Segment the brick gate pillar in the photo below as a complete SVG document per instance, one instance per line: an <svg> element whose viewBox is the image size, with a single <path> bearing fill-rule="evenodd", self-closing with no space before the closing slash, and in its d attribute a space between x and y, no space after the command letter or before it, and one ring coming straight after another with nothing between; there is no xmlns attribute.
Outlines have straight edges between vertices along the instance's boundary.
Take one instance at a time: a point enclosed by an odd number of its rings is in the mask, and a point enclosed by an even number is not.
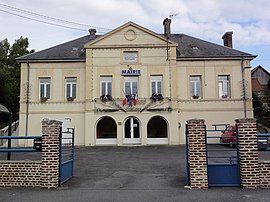
<svg viewBox="0 0 270 202"><path fill-rule="evenodd" d="M191 189L207 189L208 187L207 165L206 158L206 151L205 130L205 123L204 125L205 120L201 119L192 119L187 121L187 125L188 133L187 137L188 139L188 155L190 170L190 185Z"/></svg>
<svg viewBox="0 0 270 202"><path fill-rule="evenodd" d="M241 185L245 188L257 188L260 186L259 173L258 149L257 142L257 136L256 138L257 131L256 120L251 118L247 118L243 119L237 119L236 122L238 130L238 137L239 155L240 173L241 181Z"/></svg>
<svg viewBox="0 0 270 202"><path fill-rule="evenodd" d="M60 145L59 139L60 127L62 126L62 122L54 120L44 119L42 122L42 151L41 180L41 187L44 188L57 188L59 184L59 143Z"/></svg>

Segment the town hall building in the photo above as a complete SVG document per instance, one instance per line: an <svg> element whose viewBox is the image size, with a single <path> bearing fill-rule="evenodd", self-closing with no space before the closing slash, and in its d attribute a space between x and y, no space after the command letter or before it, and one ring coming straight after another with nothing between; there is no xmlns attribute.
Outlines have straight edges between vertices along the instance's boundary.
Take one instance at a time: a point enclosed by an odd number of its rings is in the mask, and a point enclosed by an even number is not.
<svg viewBox="0 0 270 202"><path fill-rule="evenodd" d="M257 56L233 49L232 44L232 32L226 32L223 37L224 45L219 45L183 34L172 34L170 26L171 20L166 18L163 22L164 28L164 34L158 34L133 22L129 22L104 35L96 35L96 30L90 29L90 34L85 36L17 59L21 66L20 122L19 131L20 135L41 135L41 121L45 118L62 120L65 126L75 127L75 144L88 146L103 145L177 145L185 143L185 124L187 120L194 118L205 119L207 125L222 123L233 124L236 118L253 117L250 66L250 61Z"/></svg>

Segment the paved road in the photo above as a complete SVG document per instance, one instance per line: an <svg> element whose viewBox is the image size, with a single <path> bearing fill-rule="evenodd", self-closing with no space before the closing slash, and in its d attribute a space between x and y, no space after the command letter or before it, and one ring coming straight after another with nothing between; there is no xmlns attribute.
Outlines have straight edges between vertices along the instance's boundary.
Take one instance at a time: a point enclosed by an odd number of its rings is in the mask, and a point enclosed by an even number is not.
<svg viewBox="0 0 270 202"><path fill-rule="evenodd" d="M151 202L188 201L216 201L240 201L246 201L250 202L263 201L261 202L270 201L270 191L266 189L250 190L244 190L240 188L211 188L208 190L194 190L184 189L185 181L185 146L154 146L150 147L77 147L75 153L75 176L63 186L56 190L30 189L0 189L0 202L13 202L18 201L22 202L37 201L41 202L46 201L68 202L87 201L96 201L135 202L147 201Z"/></svg>

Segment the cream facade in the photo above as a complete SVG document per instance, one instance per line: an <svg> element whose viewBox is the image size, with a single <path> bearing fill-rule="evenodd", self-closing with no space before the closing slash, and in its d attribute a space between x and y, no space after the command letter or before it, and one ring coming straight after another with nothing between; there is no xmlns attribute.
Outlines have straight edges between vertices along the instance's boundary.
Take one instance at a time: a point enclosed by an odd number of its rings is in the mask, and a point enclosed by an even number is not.
<svg viewBox="0 0 270 202"><path fill-rule="evenodd" d="M75 127L75 144L88 146L101 145L144 145L163 144L176 145L185 143L185 124L187 119L198 118L205 119L207 125L219 123L226 123L233 124L236 118L253 117L250 69L250 61L255 57L252 55L183 35L169 35L169 33L164 37L134 23L129 22L103 36L87 36L53 48L22 57L17 60L21 63L20 135L41 135L41 121L45 118L64 120L70 126ZM204 48L212 49L217 46L222 54L204 54ZM193 53L192 57L184 52ZM189 39L192 43L186 45Z"/></svg>

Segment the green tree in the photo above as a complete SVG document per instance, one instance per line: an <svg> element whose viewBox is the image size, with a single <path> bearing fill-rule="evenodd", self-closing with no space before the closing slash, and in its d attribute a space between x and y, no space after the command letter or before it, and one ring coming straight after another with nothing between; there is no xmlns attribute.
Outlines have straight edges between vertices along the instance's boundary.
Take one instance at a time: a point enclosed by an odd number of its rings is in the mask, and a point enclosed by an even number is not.
<svg viewBox="0 0 270 202"><path fill-rule="evenodd" d="M7 39L2 40L4 41L0 41L0 68L7 67L8 67L9 63L8 65L8 56L10 48L10 45Z"/></svg>
<svg viewBox="0 0 270 202"><path fill-rule="evenodd" d="M29 51L28 49L29 43L27 38L21 37L15 41L11 47L7 39L0 42L0 98L0 103L8 107L14 114L14 118L19 118L15 115L17 115L19 111L19 105L20 83L20 65L16 62L16 58L34 52L34 50Z"/></svg>

